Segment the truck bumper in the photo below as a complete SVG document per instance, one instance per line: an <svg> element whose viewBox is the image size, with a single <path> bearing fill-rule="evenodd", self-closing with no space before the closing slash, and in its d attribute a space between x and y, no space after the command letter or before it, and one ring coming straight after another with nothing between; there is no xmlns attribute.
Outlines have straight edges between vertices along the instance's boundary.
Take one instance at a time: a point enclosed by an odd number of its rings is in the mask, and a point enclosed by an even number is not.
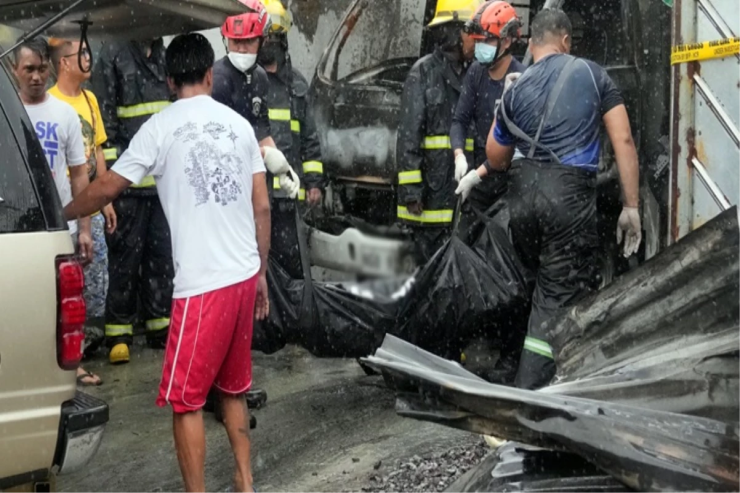
<svg viewBox="0 0 740 493"><path fill-rule="evenodd" d="M410 243L395 239L389 239L368 235L355 228L349 228L337 236L317 230L311 230L309 241L312 265L362 275L377 277L395 277L403 273L410 273L415 268Z"/></svg>
<svg viewBox="0 0 740 493"><path fill-rule="evenodd" d="M59 474L71 473L84 467L96 453L102 441L105 426L109 419L109 408L105 402L89 395L78 391L74 399L66 402L62 405L62 413L59 436L56 449L54 464L58 469Z"/></svg>

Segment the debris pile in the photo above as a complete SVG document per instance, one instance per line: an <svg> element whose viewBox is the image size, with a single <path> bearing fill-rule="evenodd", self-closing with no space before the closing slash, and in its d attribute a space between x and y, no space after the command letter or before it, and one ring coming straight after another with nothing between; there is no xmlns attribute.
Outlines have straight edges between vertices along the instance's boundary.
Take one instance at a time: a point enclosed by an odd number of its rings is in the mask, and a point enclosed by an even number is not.
<svg viewBox="0 0 740 493"><path fill-rule="evenodd" d="M411 492L443 491L470 469L481 462L486 455L491 451L482 439L476 437L468 443L455 446L445 452L431 454L427 456L415 456L407 460L397 460L389 470L379 467L369 478L370 484L362 488L362 491L375 493L396 491Z"/></svg>
<svg viewBox="0 0 740 493"><path fill-rule="evenodd" d="M409 279L395 279L358 283L328 283L293 279L275 262L271 260L268 269L271 309L268 321L255 327L253 348L268 353L276 352L286 344L298 344L319 357L363 357L377 350L386 334L394 335L439 355L450 357L458 354L471 340L483 336L493 340L500 340L525 330L532 282L532 278L520 262L508 237L508 211L505 201L489 212L477 240L470 247L454 237L424 266Z"/></svg>

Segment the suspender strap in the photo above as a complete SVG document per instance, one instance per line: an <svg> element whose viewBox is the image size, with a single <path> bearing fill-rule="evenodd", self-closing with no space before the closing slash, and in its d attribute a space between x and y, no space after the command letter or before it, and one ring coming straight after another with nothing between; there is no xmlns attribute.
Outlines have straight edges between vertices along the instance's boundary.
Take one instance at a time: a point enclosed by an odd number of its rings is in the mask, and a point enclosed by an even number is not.
<svg viewBox="0 0 740 493"><path fill-rule="evenodd" d="M501 106L504 122L511 133L517 137L529 143L530 147L528 158L532 159L535 151L537 147L548 152L557 164L562 164L557 155L550 149L539 142L544 125L552 112L559 96L569 76L575 68L576 57L569 56L569 60L566 63L557 79L555 84L548 96L546 103L544 112L534 139L528 135L510 120L507 114L505 105L502 96Z"/></svg>

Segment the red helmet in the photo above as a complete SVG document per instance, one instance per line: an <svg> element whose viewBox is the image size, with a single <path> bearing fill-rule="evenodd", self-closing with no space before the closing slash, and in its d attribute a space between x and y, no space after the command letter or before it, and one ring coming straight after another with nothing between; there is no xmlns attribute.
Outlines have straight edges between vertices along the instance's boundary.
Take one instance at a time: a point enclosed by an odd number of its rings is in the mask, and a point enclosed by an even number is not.
<svg viewBox="0 0 740 493"><path fill-rule="evenodd" d="M269 15L264 5L258 0L239 0L239 2L248 8L250 12L235 16L228 17L221 28L221 33L225 38L234 39L245 39L260 38L267 35L271 23Z"/></svg>
<svg viewBox="0 0 740 493"><path fill-rule="evenodd" d="M508 2L499 0L493 1L489 0L478 9L469 23L468 28L471 34L471 37L478 40L493 39L511 36L518 37L520 36L521 23L514 8Z"/></svg>

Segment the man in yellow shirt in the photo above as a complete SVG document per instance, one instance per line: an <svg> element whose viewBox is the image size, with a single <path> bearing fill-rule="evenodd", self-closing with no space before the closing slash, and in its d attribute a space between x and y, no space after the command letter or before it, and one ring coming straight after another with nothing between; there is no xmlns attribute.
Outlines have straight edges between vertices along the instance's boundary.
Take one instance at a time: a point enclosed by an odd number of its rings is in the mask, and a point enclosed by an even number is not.
<svg viewBox="0 0 740 493"><path fill-rule="evenodd" d="M52 96L71 105L80 117L88 174L90 182L106 173L107 169L102 147L107 138L97 99L92 92L83 89L83 85L90 77L90 56L86 47L82 47L79 41L57 39L50 42L52 50L52 62L57 74L57 84L48 91ZM84 295L87 307L86 340L86 353L92 352L104 339L105 306L108 286L108 254L105 236L105 230L111 233L115 230L117 219L112 205L108 204L101 213L96 213L92 218L93 260L85 268L85 291ZM78 382L83 385L97 385L101 382L98 377L81 370L78 376Z"/></svg>

